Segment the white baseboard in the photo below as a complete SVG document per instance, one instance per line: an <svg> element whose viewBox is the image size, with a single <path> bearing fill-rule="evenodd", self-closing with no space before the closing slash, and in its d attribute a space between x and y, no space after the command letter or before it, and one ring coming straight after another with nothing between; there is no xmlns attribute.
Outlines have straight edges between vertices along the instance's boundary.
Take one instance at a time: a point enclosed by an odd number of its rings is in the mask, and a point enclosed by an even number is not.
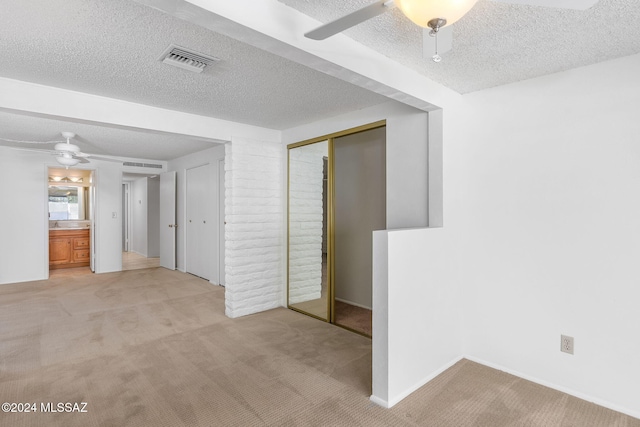
<svg viewBox="0 0 640 427"><path fill-rule="evenodd" d="M370 401L386 409L390 408L390 406L388 406L388 402L386 400L376 397L378 396L371 395L370 397Z"/></svg>
<svg viewBox="0 0 640 427"><path fill-rule="evenodd" d="M373 395L369 396L371 401L385 408L391 408L417 390L463 359L464 357L460 356L447 363L418 382L397 396L394 397L388 401Z"/></svg>
<svg viewBox="0 0 640 427"><path fill-rule="evenodd" d="M465 355L464 358L479 364L498 370L505 372L518 377L570 395L578 398L629 416L640 419L640 412L628 409L604 400L587 395L569 388L545 381L535 377L523 374L523 373L471 356Z"/></svg>

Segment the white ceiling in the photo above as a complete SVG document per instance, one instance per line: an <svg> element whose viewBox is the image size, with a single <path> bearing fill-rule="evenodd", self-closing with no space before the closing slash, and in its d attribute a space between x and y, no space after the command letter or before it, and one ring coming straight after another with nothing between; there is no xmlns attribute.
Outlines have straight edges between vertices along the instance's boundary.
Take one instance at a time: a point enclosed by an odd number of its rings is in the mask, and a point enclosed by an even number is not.
<svg viewBox="0 0 640 427"><path fill-rule="evenodd" d="M40 149L53 149L54 144L14 143L6 140L38 142L54 141L58 142L65 141L60 131L71 131L77 134L72 142L78 146L82 152L98 155L121 156L143 159L164 160L169 160L208 148L216 145L220 142L191 136L160 133L152 133L131 129L126 129L81 123L76 123L55 119L11 113L0 110L0 145L14 147Z"/></svg>
<svg viewBox="0 0 640 427"><path fill-rule="evenodd" d="M1 20L0 33L0 76L30 82L206 116L274 129L283 129L384 102L386 98L272 54L128 0L91 1L81 0L0 0ZM91 125L55 123L28 116L19 120L3 114L0 118L0 138L46 140L64 130L72 131L94 146L86 148L87 152L163 160L203 149L203 143L173 135L176 144L162 144L169 141L171 137L97 128L89 131ZM220 58L219 62L200 75L161 63L158 59L171 43Z"/></svg>
<svg viewBox="0 0 640 427"><path fill-rule="evenodd" d="M3 21L0 31L0 77L4 77L274 129L284 129L385 102L387 98L272 54L129 0L0 0ZM454 26L454 47L438 65L422 57L421 30L410 22L396 9L347 31L349 37L461 93L465 93L640 52L640 0L602 0L587 12L505 4L480 0L471 12ZM17 114L0 110L0 138L43 141L60 138L59 132L65 130L78 134L76 142L84 152L158 160L167 160L212 146L219 141L102 126L98 123L78 123ZM218 63L202 74L196 74L163 64L157 60L169 44L175 44L220 58ZM278 0L322 22L336 18L367 4L370 0Z"/></svg>
<svg viewBox="0 0 640 427"><path fill-rule="evenodd" d="M422 29L411 22L397 8L346 31L347 36L387 56L460 93L466 93L519 81L629 55L640 53L640 0L601 0L589 10L581 11L500 3L487 0L479 0L472 10L453 26L453 50L443 55L443 62L437 63L422 57ZM278 0L283 3L324 23L340 17L372 2L371 0Z"/></svg>

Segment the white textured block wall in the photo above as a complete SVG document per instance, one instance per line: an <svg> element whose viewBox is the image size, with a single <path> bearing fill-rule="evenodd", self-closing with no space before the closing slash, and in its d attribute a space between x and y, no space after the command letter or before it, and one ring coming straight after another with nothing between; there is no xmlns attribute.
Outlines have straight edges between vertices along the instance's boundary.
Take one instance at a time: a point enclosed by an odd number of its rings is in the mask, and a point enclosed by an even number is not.
<svg viewBox="0 0 640 427"><path fill-rule="evenodd" d="M283 154L281 144L232 137L232 142L226 145L225 160L225 287L226 315L232 318L255 313L281 306L281 294L284 275L282 268L282 256L284 243L283 234L282 168Z"/></svg>
<svg viewBox="0 0 640 427"><path fill-rule="evenodd" d="M321 142L310 145L289 149L289 303L293 304L320 298L322 282L322 251L323 229L323 159L328 153L328 142Z"/></svg>

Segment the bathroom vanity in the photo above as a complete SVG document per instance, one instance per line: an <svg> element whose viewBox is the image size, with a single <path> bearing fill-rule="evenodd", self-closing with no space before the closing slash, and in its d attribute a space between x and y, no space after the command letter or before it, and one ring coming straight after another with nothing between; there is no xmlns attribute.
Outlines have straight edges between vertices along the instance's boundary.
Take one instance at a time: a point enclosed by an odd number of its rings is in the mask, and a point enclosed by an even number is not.
<svg viewBox="0 0 640 427"><path fill-rule="evenodd" d="M89 228L50 228L49 233L49 265L50 269L81 267L90 265L90 232Z"/></svg>

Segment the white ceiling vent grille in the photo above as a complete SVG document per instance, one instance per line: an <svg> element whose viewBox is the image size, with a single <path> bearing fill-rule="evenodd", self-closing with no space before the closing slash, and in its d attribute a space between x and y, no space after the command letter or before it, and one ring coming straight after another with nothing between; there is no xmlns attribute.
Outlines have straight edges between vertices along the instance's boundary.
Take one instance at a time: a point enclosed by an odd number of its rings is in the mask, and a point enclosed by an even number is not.
<svg viewBox="0 0 640 427"><path fill-rule="evenodd" d="M200 73L208 66L220 60L217 58L198 53L185 48L174 45L170 45L165 51L159 59L164 63L198 73Z"/></svg>
<svg viewBox="0 0 640 427"><path fill-rule="evenodd" d="M137 162L123 162L123 166L141 167L150 168L156 168L161 169L163 166L160 164L139 163Z"/></svg>

